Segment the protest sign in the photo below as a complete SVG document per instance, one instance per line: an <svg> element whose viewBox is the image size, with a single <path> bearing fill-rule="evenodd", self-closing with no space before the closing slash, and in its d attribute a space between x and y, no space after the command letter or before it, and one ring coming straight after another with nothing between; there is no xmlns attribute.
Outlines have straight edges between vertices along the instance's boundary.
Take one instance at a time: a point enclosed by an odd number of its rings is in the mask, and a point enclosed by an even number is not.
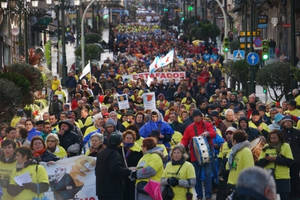
<svg viewBox="0 0 300 200"><path fill-rule="evenodd" d="M58 161L53 165L46 165L45 167L49 177L50 187L49 191L44 194L48 199L53 200L62 199L95 200L97 199L96 192L95 168L96 162L96 158L82 155L78 156L64 159Z"/></svg>
<svg viewBox="0 0 300 200"><path fill-rule="evenodd" d="M173 79L174 79L177 84L180 80L182 80L186 78L186 73L184 72L156 72L151 74L148 72L144 72L146 73L141 73L129 75L125 75L123 76L123 80L127 79L132 78L131 80L135 80L135 81L139 79L139 78L144 80L148 80L148 77L153 78L155 78L156 77L158 81L164 80L162 81L167 82L168 82Z"/></svg>
<svg viewBox="0 0 300 200"><path fill-rule="evenodd" d="M156 105L155 94L154 92L149 92L151 93L145 93L142 95L144 107L145 110L152 110L156 109Z"/></svg>
<svg viewBox="0 0 300 200"><path fill-rule="evenodd" d="M123 95L118 95L117 99L118 101L118 106L120 110L124 109L128 109L130 107L129 104L128 98L127 94L121 94Z"/></svg>

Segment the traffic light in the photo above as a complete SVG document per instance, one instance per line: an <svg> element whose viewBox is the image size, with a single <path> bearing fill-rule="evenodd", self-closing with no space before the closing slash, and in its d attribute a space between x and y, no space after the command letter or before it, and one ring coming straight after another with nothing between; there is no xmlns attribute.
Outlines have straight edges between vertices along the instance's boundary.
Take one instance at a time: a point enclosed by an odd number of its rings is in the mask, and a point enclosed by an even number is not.
<svg viewBox="0 0 300 200"><path fill-rule="evenodd" d="M188 6L188 11L193 11L193 6Z"/></svg>
<svg viewBox="0 0 300 200"><path fill-rule="evenodd" d="M262 59L264 60L268 60L269 58L269 41L267 40L263 40L262 43Z"/></svg>
<svg viewBox="0 0 300 200"><path fill-rule="evenodd" d="M263 93L266 94L267 92L267 87L265 86L263 86Z"/></svg>
<svg viewBox="0 0 300 200"><path fill-rule="evenodd" d="M227 53L229 50L229 39L228 38L224 38L223 45L223 51Z"/></svg>
<svg viewBox="0 0 300 200"><path fill-rule="evenodd" d="M166 12L168 11L168 8L164 8L163 11Z"/></svg>

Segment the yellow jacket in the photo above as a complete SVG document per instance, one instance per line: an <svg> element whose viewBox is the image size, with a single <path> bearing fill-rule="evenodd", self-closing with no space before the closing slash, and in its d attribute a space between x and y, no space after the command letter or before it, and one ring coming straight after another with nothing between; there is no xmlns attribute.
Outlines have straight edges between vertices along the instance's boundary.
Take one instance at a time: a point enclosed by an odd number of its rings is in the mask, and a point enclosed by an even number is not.
<svg viewBox="0 0 300 200"><path fill-rule="evenodd" d="M60 80L56 79L58 80L52 80L51 83L51 89L54 91L56 91L58 88L60 84Z"/></svg>
<svg viewBox="0 0 300 200"><path fill-rule="evenodd" d="M24 168L19 171L16 171L16 167L14 168L10 177L10 184L14 185L18 185L17 184L14 179L17 176L24 175L22 174L29 173L31 177L32 183L48 183L49 185L48 175L46 169L42 166L40 165L36 168L37 165L35 163ZM39 197L38 196L38 194L28 189L24 189L17 195L12 199L17 200L31 200L35 197ZM44 196L42 192L39 196L40 197Z"/></svg>
<svg viewBox="0 0 300 200"><path fill-rule="evenodd" d="M58 158L62 159L67 157L67 152L66 151L62 146L58 145L57 146L55 152L53 154L57 156Z"/></svg>
<svg viewBox="0 0 300 200"><path fill-rule="evenodd" d="M270 130L267 124L263 122L258 126L262 126L264 128L262 129L268 132L270 132ZM258 127L251 121L250 120L248 124L250 125L248 126L254 128L258 130Z"/></svg>
<svg viewBox="0 0 300 200"><path fill-rule="evenodd" d="M9 163L4 162L0 161L0 178L1 182L7 182L8 185L10 177L10 176L14 168L15 170L16 166L16 161ZM13 198L12 196L8 194L7 189L6 187L2 187L2 190L3 194L2 199L7 200L12 200Z"/></svg>
<svg viewBox="0 0 300 200"><path fill-rule="evenodd" d="M228 143L229 142L224 142L226 143L223 143L220 149L220 151L218 155L218 158L225 159L223 158L227 158L228 155L231 150L231 148L229 148Z"/></svg>
<svg viewBox="0 0 300 200"><path fill-rule="evenodd" d="M189 162L186 161L182 166L177 175L176 174L180 166L181 165L172 165L172 162L168 162L164 171L162 175L162 180L161 182L163 186L167 178L174 177L178 179L179 181L179 185L172 187L173 193L174 191L174 196L173 200L181 200L186 199L186 194L188 190L188 188L182 186L184 185L180 183L184 182L183 181L196 178L194 166Z"/></svg>
<svg viewBox="0 0 300 200"><path fill-rule="evenodd" d="M139 179L138 179L136 180L136 184L137 184L142 181L144 181L148 182L150 179L159 182L161 178L163 171L163 162L161 157L158 152L154 152L153 150L149 150L140 160L137 165L137 175ZM145 171L147 167L151 167L157 173L151 177L142 177L144 169ZM139 178L139 174L142 174L140 178Z"/></svg>
<svg viewBox="0 0 300 200"><path fill-rule="evenodd" d="M231 169L230 170L228 178L228 184L235 185L236 185L238 177L242 170L243 170L247 168L255 166L254 165L254 161L253 156L251 150L247 147L245 147L238 152L237 152L234 158L233 165ZM229 164L227 161L226 165L226 169L229 169ZM228 156L229 158L229 153Z"/></svg>
<svg viewBox="0 0 300 200"><path fill-rule="evenodd" d="M259 157L259 162L263 160L264 160L269 163L265 166L263 167L266 169L273 169L275 172L275 179L290 179L290 170L288 166L277 164L275 166L275 162L269 162L264 159L268 153L269 156L277 157L281 155L289 159L293 159L293 157L291 149L289 144L288 143L284 143L281 145L280 152L277 153L275 148L268 148L270 144L266 144L261 152L260 156Z"/></svg>

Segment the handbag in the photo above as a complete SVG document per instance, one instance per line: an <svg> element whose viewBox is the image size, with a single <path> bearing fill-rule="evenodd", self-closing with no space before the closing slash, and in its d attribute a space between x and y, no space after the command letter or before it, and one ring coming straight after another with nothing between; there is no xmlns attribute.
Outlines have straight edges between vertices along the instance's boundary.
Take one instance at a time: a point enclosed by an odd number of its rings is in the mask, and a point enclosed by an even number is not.
<svg viewBox="0 0 300 200"><path fill-rule="evenodd" d="M170 185L166 185L162 192L162 196L163 200L171 200L173 199L175 195L173 191L173 190ZM185 163L181 164L179 168L176 173L176 177L177 176L180 170L184 164Z"/></svg>
<svg viewBox="0 0 300 200"><path fill-rule="evenodd" d="M37 184L37 197L33 197L32 200L49 200L46 196L42 195L40 198L40 188L38 178L38 173L37 175L38 169L38 164L37 163L36 168L35 172L36 170Z"/></svg>

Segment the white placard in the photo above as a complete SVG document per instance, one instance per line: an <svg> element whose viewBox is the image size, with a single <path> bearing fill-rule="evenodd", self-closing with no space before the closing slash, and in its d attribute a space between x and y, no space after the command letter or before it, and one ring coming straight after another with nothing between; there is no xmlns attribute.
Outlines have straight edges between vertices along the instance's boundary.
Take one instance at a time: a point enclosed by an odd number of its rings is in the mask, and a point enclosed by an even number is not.
<svg viewBox="0 0 300 200"><path fill-rule="evenodd" d="M118 106L120 110L125 109L126 109L130 108L127 94L121 94L123 95L118 95L117 98L118 102Z"/></svg>
<svg viewBox="0 0 300 200"><path fill-rule="evenodd" d="M156 109L156 105L155 94L154 92L149 92L151 93L145 93L142 95L144 107L145 110L154 110Z"/></svg>

